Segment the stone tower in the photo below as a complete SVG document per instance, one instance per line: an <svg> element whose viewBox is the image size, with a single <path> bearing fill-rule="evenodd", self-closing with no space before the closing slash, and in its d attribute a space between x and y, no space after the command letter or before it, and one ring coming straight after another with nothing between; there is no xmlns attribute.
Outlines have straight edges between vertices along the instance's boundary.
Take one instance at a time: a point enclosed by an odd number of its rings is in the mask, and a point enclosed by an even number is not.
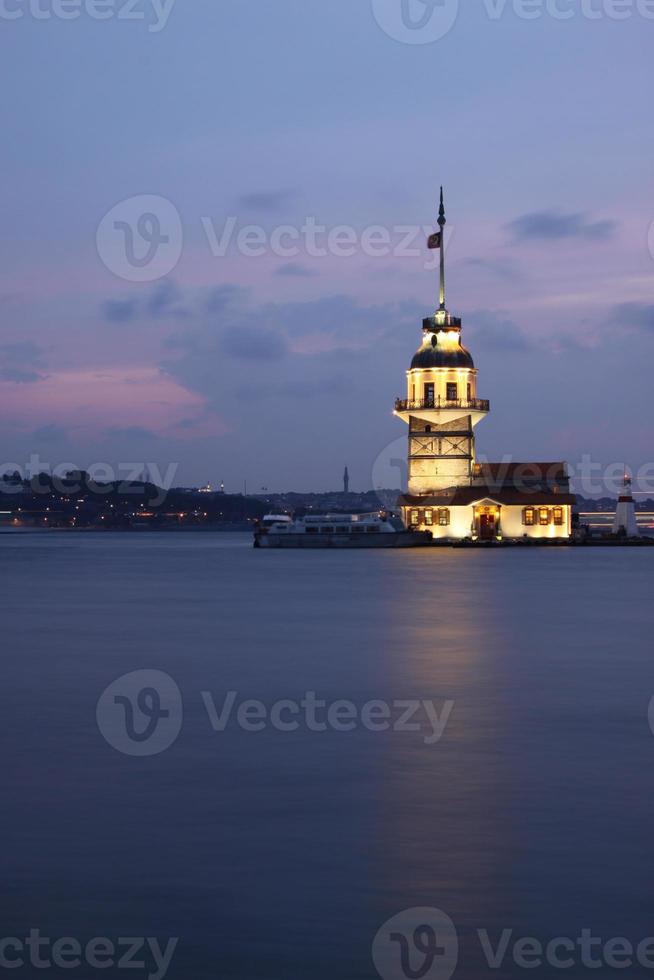
<svg viewBox="0 0 654 980"><path fill-rule="evenodd" d="M450 488L471 485L475 453L474 427L490 412L489 402L477 398L477 374L471 354L461 343L462 320L448 313L445 302L445 266L444 227L446 222L442 187L438 222L440 231L429 238L429 248L440 248L440 303L435 313L423 320L423 339L407 373L407 398L396 401L395 414L409 425L408 475L408 494L415 496L425 495Z"/></svg>

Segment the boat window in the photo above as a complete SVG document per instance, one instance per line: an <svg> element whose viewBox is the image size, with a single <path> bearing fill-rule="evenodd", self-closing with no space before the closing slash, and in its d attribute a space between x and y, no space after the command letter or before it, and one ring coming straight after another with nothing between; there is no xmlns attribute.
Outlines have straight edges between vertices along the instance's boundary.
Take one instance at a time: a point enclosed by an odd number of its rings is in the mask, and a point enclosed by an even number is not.
<svg viewBox="0 0 654 980"><path fill-rule="evenodd" d="M306 533L309 534L317 534L320 528L312 526L307 526L306 529Z"/></svg>
<svg viewBox="0 0 654 980"><path fill-rule="evenodd" d="M327 534L332 533L333 535L334 531L334 527L332 526L324 526L320 528L320 533Z"/></svg>
<svg viewBox="0 0 654 980"><path fill-rule="evenodd" d="M367 533L379 533L380 529L378 526L369 526L367 529Z"/></svg>

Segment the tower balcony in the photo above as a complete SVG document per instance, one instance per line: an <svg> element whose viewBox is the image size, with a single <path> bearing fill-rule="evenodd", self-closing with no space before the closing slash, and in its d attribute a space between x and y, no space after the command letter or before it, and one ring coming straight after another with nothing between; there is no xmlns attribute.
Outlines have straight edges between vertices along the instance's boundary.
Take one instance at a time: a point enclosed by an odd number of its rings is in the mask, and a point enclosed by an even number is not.
<svg viewBox="0 0 654 980"><path fill-rule="evenodd" d="M397 399L395 405L395 414L408 424L412 415L434 424L443 424L454 420L464 415L470 416L473 427L477 424L490 412L490 401L482 399L463 399L449 400L438 397L426 400L409 400Z"/></svg>
<svg viewBox="0 0 654 980"><path fill-rule="evenodd" d="M452 409L488 413L490 410L490 400L476 399L464 400L466 399L448 400L437 397L433 399L412 401L408 400L397 399L395 405L395 412L402 413L420 412L426 410L432 411L441 409L445 410Z"/></svg>

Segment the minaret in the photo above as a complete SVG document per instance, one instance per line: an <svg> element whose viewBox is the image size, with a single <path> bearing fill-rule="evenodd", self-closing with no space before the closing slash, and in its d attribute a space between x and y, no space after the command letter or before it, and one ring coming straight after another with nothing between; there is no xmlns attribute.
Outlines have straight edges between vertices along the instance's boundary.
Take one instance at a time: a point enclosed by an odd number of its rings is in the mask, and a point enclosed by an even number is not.
<svg viewBox="0 0 654 980"><path fill-rule="evenodd" d="M631 490L631 486L632 482L629 476L625 472L624 481L624 488L619 497L614 520L613 529L613 534L623 534L629 537L639 537L639 531L637 523L634 501Z"/></svg>
<svg viewBox="0 0 654 980"><path fill-rule="evenodd" d="M445 297L445 252L444 231L446 220L442 187L438 220L440 231L429 238L429 248L440 248L440 274L439 305L435 313L423 320L423 340L407 374L407 399L396 401L395 414L409 425L408 491L411 496L428 495L437 491L471 484L475 457L474 428L490 411L489 401L477 399L477 374L471 354L461 343L461 320L448 312Z"/></svg>
<svg viewBox="0 0 654 980"><path fill-rule="evenodd" d="M349 491L349 471L347 465L345 468L343 480L344 490L344 494L348 495Z"/></svg>

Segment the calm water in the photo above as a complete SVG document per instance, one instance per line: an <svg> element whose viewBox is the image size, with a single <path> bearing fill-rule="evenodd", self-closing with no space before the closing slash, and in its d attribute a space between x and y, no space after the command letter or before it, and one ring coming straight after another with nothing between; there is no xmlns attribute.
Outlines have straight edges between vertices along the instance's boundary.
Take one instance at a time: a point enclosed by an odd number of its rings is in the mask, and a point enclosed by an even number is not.
<svg viewBox="0 0 654 980"><path fill-rule="evenodd" d="M652 591L654 551L636 549L371 552L367 553L255 552L246 535L53 535L2 535L2 721L5 732L2 779L2 936L26 936L33 927L52 937L181 937L167 977L183 980L345 980L375 977L370 944L383 921L409 907L436 906L453 918L460 940L458 978L552 976L552 969L519 970L510 959L492 973L483 963L476 929L540 938L577 937L585 926L599 936L641 939L654 933L654 739L648 725L648 704L653 694ZM455 704L440 742L425 745L426 733L354 731L245 731L234 722L214 733L201 698L211 691L218 709L229 690L272 706L279 698L300 701L308 690L329 702L347 698L359 707L372 699L428 699ZM184 724L177 740L157 756L127 756L107 743L96 724L96 705L103 690L120 675L145 668L169 673L183 694ZM148 971L62 970L65 976L145 976ZM45 975L26 966L15 977ZM634 967L622 975L653 975Z"/></svg>

